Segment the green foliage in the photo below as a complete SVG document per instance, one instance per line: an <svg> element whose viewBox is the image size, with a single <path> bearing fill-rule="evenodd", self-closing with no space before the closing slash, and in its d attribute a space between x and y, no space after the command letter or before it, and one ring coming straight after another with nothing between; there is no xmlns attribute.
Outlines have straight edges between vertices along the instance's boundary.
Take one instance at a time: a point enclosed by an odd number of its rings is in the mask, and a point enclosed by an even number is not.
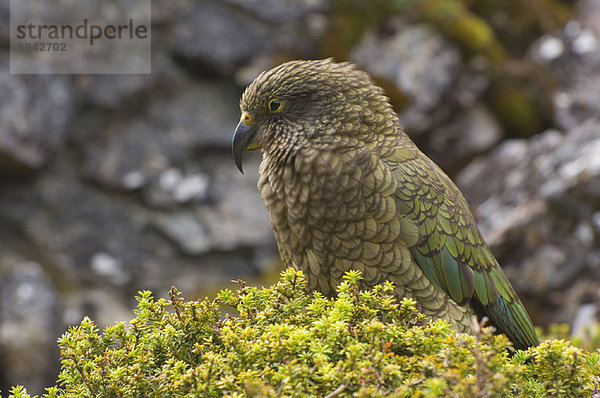
<svg viewBox="0 0 600 398"><path fill-rule="evenodd" d="M424 0L420 2L422 15L425 20L438 27L438 29L470 54L474 55L477 54L482 55L494 63L502 61L506 56L504 47L495 35L494 31L485 20L470 11L463 1L457 0Z"/></svg>
<svg viewBox="0 0 600 398"><path fill-rule="evenodd" d="M135 319L128 324L119 323L101 332L88 317L78 326L72 328L59 339L62 357L62 367L57 387L50 388L44 397L230 397L253 396L474 397L591 396L599 389L600 354L580 349L563 340L549 340L536 347L510 355L510 344L505 336L492 334L492 329L474 323L474 336L454 332L442 321L429 322L417 312L411 299L396 300L392 284L387 283L365 292L358 291L357 284L361 277L358 272L348 272L336 298L327 298L317 293L305 294L305 280L300 272L286 270L276 285L269 288L247 287L242 282L237 290L223 290L216 299L185 302L173 287L170 300L154 299L149 291L140 293ZM220 309L223 304L232 306L239 312L239 316L222 315ZM11 396L22 398L29 397L23 387L14 387Z"/></svg>
<svg viewBox="0 0 600 398"><path fill-rule="evenodd" d="M569 325L565 324L554 324L549 327L545 334L541 333L538 335L544 335L550 339L560 339L569 340L574 346L586 349L591 351L600 348L600 323L594 323L584 328L582 332L577 335L572 335Z"/></svg>

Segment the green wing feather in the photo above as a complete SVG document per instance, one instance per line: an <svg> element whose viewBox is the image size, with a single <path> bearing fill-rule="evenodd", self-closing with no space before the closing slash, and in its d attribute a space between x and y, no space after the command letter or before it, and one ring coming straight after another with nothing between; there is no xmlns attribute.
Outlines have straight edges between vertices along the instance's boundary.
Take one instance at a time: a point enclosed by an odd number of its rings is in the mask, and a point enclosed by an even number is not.
<svg viewBox="0 0 600 398"><path fill-rule="evenodd" d="M390 156L386 157L386 161L393 170L399 181L399 187L396 193L400 210L416 222L420 236L417 244L409 249L417 263L434 286L447 294L458 303L464 305L470 304L480 316L486 315L494 325L511 339L517 348L525 348L538 344L536 333L526 311L513 288L483 239L464 197L450 179L428 158L415 148L400 147Z"/></svg>

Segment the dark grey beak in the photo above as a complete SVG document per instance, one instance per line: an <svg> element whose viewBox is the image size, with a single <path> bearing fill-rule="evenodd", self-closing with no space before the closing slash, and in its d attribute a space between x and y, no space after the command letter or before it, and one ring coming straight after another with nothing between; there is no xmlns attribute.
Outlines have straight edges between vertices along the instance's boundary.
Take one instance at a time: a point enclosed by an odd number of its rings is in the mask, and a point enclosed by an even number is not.
<svg viewBox="0 0 600 398"><path fill-rule="evenodd" d="M253 125L247 124L242 121L240 121L237 126L234 133L233 137L232 146L232 150L233 158L237 167L243 175L243 170L242 163L243 153L248 147L254 136L256 132L256 127Z"/></svg>

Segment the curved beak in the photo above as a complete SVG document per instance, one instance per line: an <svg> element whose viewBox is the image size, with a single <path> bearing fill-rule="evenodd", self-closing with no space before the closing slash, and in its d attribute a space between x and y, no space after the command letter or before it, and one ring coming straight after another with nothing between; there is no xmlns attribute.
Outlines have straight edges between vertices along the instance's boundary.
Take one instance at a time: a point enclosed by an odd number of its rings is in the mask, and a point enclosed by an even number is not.
<svg viewBox="0 0 600 398"><path fill-rule="evenodd" d="M232 143L232 152L234 161L237 167L243 175L242 159L244 150L249 150L256 149L256 145L253 145L252 141L257 130L255 124L254 126L248 114L244 113L234 132Z"/></svg>

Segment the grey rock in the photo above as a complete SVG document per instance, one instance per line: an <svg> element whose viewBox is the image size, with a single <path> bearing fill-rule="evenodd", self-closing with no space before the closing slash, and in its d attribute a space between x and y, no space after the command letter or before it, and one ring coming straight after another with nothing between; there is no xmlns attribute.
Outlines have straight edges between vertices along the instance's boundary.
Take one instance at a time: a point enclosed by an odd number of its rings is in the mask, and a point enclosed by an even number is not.
<svg viewBox="0 0 600 398"><path fill-rule="evenodd" d="M600 103L600 72L593 75L588 75L584 78L572 88L564 88L557 92L553 97L554 112L557 125L564 129L573 127L590 117L599 117L600 113L594 103Z"/></svg>
<svg viewBox="0 0 600 398"><path fill-rule="evenodd" d="M478 155L487 151L500 141L502 134L501 126L491 113L482 105L477 105L466 110L458 115L445 126L434 129L429 135L429 141L427 149L428 155L447 172L451 174L460 169L469 161Z"/></svg>
<svg viewBox="0 0 600 398"><path fill-rule="evenodd" d="M152 22L153 30L157 30L161 29L170 24L175 23L178 13L177 15L179 9L187 6L190 4L190 0L172 0L168 2L154 2L152 5ZM156 36L152 39L156 38Z"/></svg>
<svg viewBox="0 0 600 398"><path fill-rule="evenodd" d="M600 288L600 271L597 259L600 252L600 236L594 222L600 199L600 120L590 119L565 133L551 130L527 140L512 140L502 143L488 155L480 157L467 166L457 177L457 182L470 202L483 234L509 276L520 275L513 283L524 296L535 296L537 309L531 311L539 324L558 321L573 322L573 312L582 297L572 294L577 280L595 280L594 289Z"/></svg>
<svg viewBox="0 0 600 398"><path fill-rule="evenodd" d="M572 334L577 337L585 339L586 335L586 329L593 327L593 325L599 321L598 314L598 306L593 303L587 303L583 304L578 308L574 318L572 329Z"/></svg>
<svg viewBox="0 0 600 398"><path fill-rule="evenodd" d="M44 166L64 143L68 126L75 112L75 106L72 87L68 78L61 76L35 75L19 75L2 72L0 76L0 91L2 95L0 99L0 168L33 170L37 170ZM0 62L0 68L7 72L9 65L5 62Z"/></svg>
<svg viewBox="0 0 600 398"><path fill-rule="evenodd" d="M162 190L160 183L160 175L171 167L171 163L178 163L184 159L187 152L185 139L179 141L180 137L176 131L172 133L144 118L132 119L124 121L116 121L104 130L104 137L99 137L84 148L85 157L83 163L84 174L105 188L129 190L144 188L150 185Z"/></svg>
<svg viewBox="0 0 600 398"><path fill-rule="evenodd" d="M350 58L376 78L392 83L399 92L409 97L410 103L398 113L402 126L424 151L449 174L455 174L475 156L486 151L501 139L502 133L501 126L491 113L478 101L488 86L484 63L476 59L464 65L459 49L445 39L432 27L424 24L408 25L397 16L388 23L390 32L384 34L374 29L367 31L358 45L353 50Z"/></svg>
<svg viewBox="0 0 600 398"><path fill-rule="evenodd" d="M267 26L241 12L218 2L204 0L190 3L178 10L177 23L173 30L170 46L176 55L196 64L196 68L203 69L214 74L231 74L237 66L257 55L274 51L274 41Z"/></svg>
<svg viewBox="0 0 600 398"><path fill-rule="evenodd" d="M228 150L230 149L232 131L240 116L238 103L241 91L238 87L227 81L211 79L213 80L180 81L177 89L166 93L150 103L148 113L148 117L155 123L168 128L173 141L180 145L184 145L193 149L200 149L216 147Z"/></svg>
<svg viewBox="0 0 600 398"><path fill-rule="evenodd" d="M213 199L212 205L198 208L199 216L207 227L214 246L220 250L231 250L241 247L251 247L274 248L275 244L273 235L269 225L269 218L256 186L258 178L258 156L246 156L245 161L247 173L242 176L235 167L231 167L231 159L225 159L219 160L216 156L204 158L203 162L212 164L212 182L210 191Z"/></svg>
<svg viewBox="0 0 600 398"><path fill-rule="evenodd" d="M0 43L7 44L10 42L10 0L2 0L0 3Z"/></svg>
<svg viewBox="0 0 600 398"><path fill-rule="evenodd" d="M200 174L184 175L178 168L171 168L162 172L159 179L159 184L163 191L170 193L170 194L174 200L180 203L184 203L194 199L201 200L207 198L208 180L207 174Z"/></svg>
<svg viewBox="0 0 600 398"><path fill-rule="evenodd" d="M100 125L87 135L94 136L93 140L83 133L77 139L85 154L83 168L86 175L104 187L126 190L141 190L148 204L159 207L172 206L191 201L199 202L206 199L209 175L194 165L194 160L200 152L215 149L230 152L231 135L239 115L238 105L239 91L234 85L222 82L194 81L182 80L169 91L164 92L161 97L148 99L148 107L138 117L116 118L108 123L101 115L87 115L91 121L84 121L81 125ZM96 123L97 118L102 120Z"/></svg>
<svg viewBox="0 0 600 398"><path fill-rule="evenodd" d="M97 281L103 285L122 286L135 277L154 249L154 244L143 239L147 224L140 206L125 199L87 184L82 184L70 157L66 153L53 162L53 167L48 169L31 184L8 183L4 184L3 191L4 200L0 203L0 215L15 224L23 231L25 241L42 253L44 269L51 269L55 276L68 285L82 286ZM93 268L93 258L99 253L106 253L123 264L120 274L123 279L114 283L115 275L98 275L98 270ZM120 294L127 295L124 289Z"/></svg>
<svg viewBox="0 0 600 398"><path fill-rule="evenodd" d="M204 78L217 75L234 76L238 69L258 58L277 57L275 64L291 55L313 57L318 44L327 27L327 20L322 11L328 8L324 0L294 1L295 0L261 2L250 0L234 0L222 1L203 0L195 2L187 2L177 10L176 23L169 35L170 39L168 45L177 60L195 75Z"/></svg>
<svg viewBox="0 0 600 398"><path fill-rule="evenodd" d="M225 0L226 3L243 9L253 14L262 19L278 23L282 21L293 21L306 15L313 12L321 12L326 10L330 0Z"/></svg>
<svg viewBox="0 0 600 398"><path fill-rule="evenodd" d="M414 25L404 26L398 20L395 34L381 38L375 31L368 31L358 45L352 51L351 59L374 76L387 80L395 84L399 91L411 97L412 103L400 116L402 123L407 130L416 133L429 129L448 116L448 112L443 112L439 106L443 96L455 83L461 61L460 52L428 25Z"/></svg>
<svg viewBox="0 0 600 398"><path fill-rule="evenodd" d="M41 387L54 382L58 365L58 355L55 343L59 335L57 330L58 324L59 299L58 292L38 262L26 261L18 257L9 259L5 252L1 257L2 278L0 280L0 351L2 355L2 379L16 385L32 386L30 393L40 395L43 391Z"/></svg>
<svg viewBox="0 0 600 398"><path fill-rule="evenodd" d="M600 0L582 0L577 2L577 16L576 20L580 22L581 25L586 27L590 29L596 33L600 33Z"/></svg>
<svg viewBox="0 0 600 398"><path fill-rule="evenodd" d="M161 47L153 48L152 65L152 74L100 74L78 75L74 76L74 87L81 103L105 109L121 111L131 108L132 103L138 105L145 102L150 93L163 89L162 85L171 85L175 81L180 81L183 77L183 73L173 62Z"/></svg>
<svg viewBox="0 0 600 398"><path fill-rule="evenodd" d="M254 247L263 249L274 248L275 244L267 213L256 186L258 165L257 156L246 156L247 172L242 176L234 166L228 152L226 157L219 154L206 154L197 160L197 167L205 171L206 184L201 191L207 195L185 203L189 210L184 212L174 211L166 215L161 213L152 219L152 224L173 242L185 253L191 255L199 255L213 250L224 251L231 251L242 248ZM187 181L199 179L199 175L185 176L177 169L168 169L163 175L160 190L149 187L145 201L155 207L176 209L175 204L182 204L177 198Z"/></svg>
<svg viewBox="0 0 600 398"><path fill-rule="evenodd" d="M176 204L185 203L188 209L166 214L162 210L150 208L140 201L131 200L127 195L81 182L71 157L65 155L56 160L51 168L30 184L5 184L0 209L0 216L24 230L24 242L36 245L43 254L44 264L68 285L79 286L107 286L120 287L119 293L124 298L141 288L172 283L174 275L199 273L200 280L204 262L201 257L216 251L256 248L272 250L274 243L267 216L256 186L256 173L252 181L238 173L227 151L227 156L218 153L198 158L197 168L206 170L211 176L199 183L199 174L193 174L168 187L167 192ZM248 165L258 170L257 160L249 156ZM216 273L227 280L226 265ZM191 201L189 194L202 194L200 199ZM227 262L228 254L221 254L220 262Z"/></svg>
<svg viewBox="0 0 600 398"><path fill-rule="evenodd" d="M130 280L131 275L127 273L123 267L123 262L113 256L110 254L102 251L94 254L90 260L90 269L100 278L105 278L115 285L126 285Z"/></svg>
<svg viewBox="0 0 600 398"><path fill-rule="evenodd" d="M600 24L596 21L600 20L600 8L598 0L583 0L578 3L576 17L565 25L563 29L544 36L534 42L529 50L528 56L536 62L552 70L558 80L559 88L553 96L554 118L557 126L562 129L570 129L590 118L600 118L600 110L597 105L600 101Z"/></svg>
<svg viewBox="0 0 600 398"><path fill-rule="evenodd" d="M265 55L254 57L250 61L239 67L233 77L236 83L241 87L246 87L261 73L266 70L268 70L278 65L278 61L274 55Z"/></svg>
<svg viewBox="0 0 600 398"><path fill-rule="evenodd" d="M125 301L119 296L102 286L87 286L86 289L78 289L64 298L64 308L62 321L67 325L79 325L85 316L94 320L98 327L103 328L114 325L117 322L126 322L132 320L132 308L130 303Z"/></svg>
<svg viewBox="0 0 600 398"><path fill-rule="evenodd" d="M203 254L211 249L211 243L203 225L194 214L187 212L171 212L168 214L157 216L155 222L158 229L166 234L170 238L181 248L184 253L191 255Z"/></svg>

